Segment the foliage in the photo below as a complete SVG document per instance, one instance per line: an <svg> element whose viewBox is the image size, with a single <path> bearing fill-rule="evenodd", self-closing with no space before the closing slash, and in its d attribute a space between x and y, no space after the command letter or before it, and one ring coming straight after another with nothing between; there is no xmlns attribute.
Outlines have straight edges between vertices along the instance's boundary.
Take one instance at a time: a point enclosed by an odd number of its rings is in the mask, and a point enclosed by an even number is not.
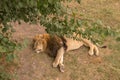
<svg viewBox="0 0 120 80"><path fill-rule="evenodd" d="M118 37L117 36L116 41L120 41L120 37Z"/></svg>
<svg viewBox="0 0 120 80"><path fill-rule="evenodd" d="M98 43L101 44L104 39L108 36L112 36L116 35L117 32L109 26L105 25L102 21L98 19L99 20L91 20L83 19L79 18L78 13L76 11L78 10L73 10L68 6L64 6L66 5L62 4L62 2L57 2L57 1L50 2L46 0L46 2L43 1L42 3L38 4L39 9L42 15L40 17L40 23L46 27L46 31L51 34L64 35L68 36L69 37L75 37L71 35L73 35L73 33L80 34L82 34L84 38L85 37L91 39L94 43ZM63 0L63 2L63 3L65 2ZM53 0L49 0L51 1ZM51 8L52 6L52 10Z"/></svg>
<svg viewBox="0 0 120 80"><path fill-rule="evenodd" d="M10 22L17 21L20 23L21 20L24 20L26 22L36 22L36 18L38 14L37 7L37 5L36 0L24 0L18 1L20 0L13 0L15 1L11 0L3 0L0 4L0 43L1 41L0 46L0 52L10 52L14 51L16 45L15 44L15 43L9 40L10 36L11 33L9 33L14 31L14 30L10 24Z"/></svg>
<svg viewBox="0 0 120 80"><path fill-rule="evenodd" d="M36 16L37 12L36 6L37 8L36 4L36 0L24 0L18 1L20 0L13 0L15 1L11 0L3 0L0 4L0 22L4 24L4 25L8 23L6 22L9 22L19 20L17 21L22 20L26 21L26 22L35 20L35 19L37 15Z"/></svg>
<svg viewBox="0 0 120 80"><path fill-rule="evenodd" d="M74 12L70 18L68 14L67 15L67 10L68 8L67 7L63 5L61 1L63 1L64 4L64 0L44 0L46 1L42 1L41 4L39 1L38 8L41 14L40 19L41 17L40 22L40 23L46 27L47 32L52 34L53 33L59 35L65 35L63 34L68 35L69 33L69 35L76 31L76 29L79 27L76 23L75 16ZM79 2L81 1L77 0L75 0ZM67 0L70 1L72 0ZM40 1L42 0L38 0Z"/></svg>
<svg viewBox="0 0 120 80"><path fill-rule="evenodd" d="M8 39L10 38L5 37L4 38L2 34L0 34L1 38L0 39L0 52L4 53L7 52L13 52L15 48L16 44L13 42Z"/></svg>

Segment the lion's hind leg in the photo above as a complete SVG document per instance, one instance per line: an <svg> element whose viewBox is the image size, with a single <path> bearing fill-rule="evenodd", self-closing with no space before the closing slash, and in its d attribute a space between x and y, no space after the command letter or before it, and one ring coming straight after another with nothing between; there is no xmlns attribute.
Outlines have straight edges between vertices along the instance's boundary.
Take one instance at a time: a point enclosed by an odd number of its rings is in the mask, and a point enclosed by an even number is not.
<svg viewBox="0 0 120 80"><path fill-rule="evenodd" d="M89 55L91 55L91 56L95 54L97 56L99 56L99 51L97 46L96 45L92 45L88 47L90 47L89 53L88 51Z"/></svg>
<svg viewBox="0 0 120 80"><path fill-rule="evenodd" d="M84 39L82 38L83 43L84 41L84 45L90 47L90 49L88 53L90 54L88 55L92 55L91 56L95 54L97 57L99 55L99 51L97 46L93 44L90 40Z"/></svg>

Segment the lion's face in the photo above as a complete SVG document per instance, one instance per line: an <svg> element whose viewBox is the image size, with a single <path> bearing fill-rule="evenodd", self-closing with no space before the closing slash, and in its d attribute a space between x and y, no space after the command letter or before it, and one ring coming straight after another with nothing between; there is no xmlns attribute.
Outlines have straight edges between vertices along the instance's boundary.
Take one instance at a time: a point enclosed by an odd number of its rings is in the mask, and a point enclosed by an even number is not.
<svg viewBox="0 0 120 80"><path fill-rule="evenodd" d="M37 35L36 37L35 35L33 48L36 53L39 53L44 52L44 51L46 47L46 41L41 35Z"/></svg>

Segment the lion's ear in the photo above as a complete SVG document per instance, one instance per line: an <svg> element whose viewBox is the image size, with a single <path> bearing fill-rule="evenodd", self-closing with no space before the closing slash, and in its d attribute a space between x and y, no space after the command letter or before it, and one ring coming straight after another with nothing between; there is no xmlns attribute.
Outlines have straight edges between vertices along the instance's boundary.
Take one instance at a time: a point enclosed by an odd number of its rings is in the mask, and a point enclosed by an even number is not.
<svg viewBox="0 0 120 80"><path fill-rule="evenodd" d="M42 35L43 40L44 39L48 39L50 36L50 35L45 33L45 34Z"/></svg>
<svg viewBox="0 0 120 80"><path fill-rule="evenodd" d="M40 39L44 36L41 34L36 35L33 39L33 41L35 41Z"/></svg>

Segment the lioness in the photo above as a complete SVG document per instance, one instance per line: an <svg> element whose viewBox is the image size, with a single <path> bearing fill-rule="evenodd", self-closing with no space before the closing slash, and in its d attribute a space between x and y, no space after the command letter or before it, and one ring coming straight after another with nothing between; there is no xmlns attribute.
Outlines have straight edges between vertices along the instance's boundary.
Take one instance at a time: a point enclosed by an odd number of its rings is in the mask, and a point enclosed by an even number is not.
<svg viewBox="0 0 120 80"><path fill-rule="evenodd" d="M34 44L33 49L34 49L36 53L45 52L49 54L51 56L55 58L54 62L53 63L53 67L55 67L59 66L61 72L64 72L64 68L63 59L64 53L68 51L77 49L82 46L84 45L89 47L90 48L88 53L90 54L88 55L92 55L94 54L98 56L99 55L99 51L97 47L97 46L92 43L90 43L92 42L86 39L82 38L81 37L81 41L79 41L65 37L61 36L46 34L38 34L40 35L36 35L33 40L34 42Z"/></svg>

